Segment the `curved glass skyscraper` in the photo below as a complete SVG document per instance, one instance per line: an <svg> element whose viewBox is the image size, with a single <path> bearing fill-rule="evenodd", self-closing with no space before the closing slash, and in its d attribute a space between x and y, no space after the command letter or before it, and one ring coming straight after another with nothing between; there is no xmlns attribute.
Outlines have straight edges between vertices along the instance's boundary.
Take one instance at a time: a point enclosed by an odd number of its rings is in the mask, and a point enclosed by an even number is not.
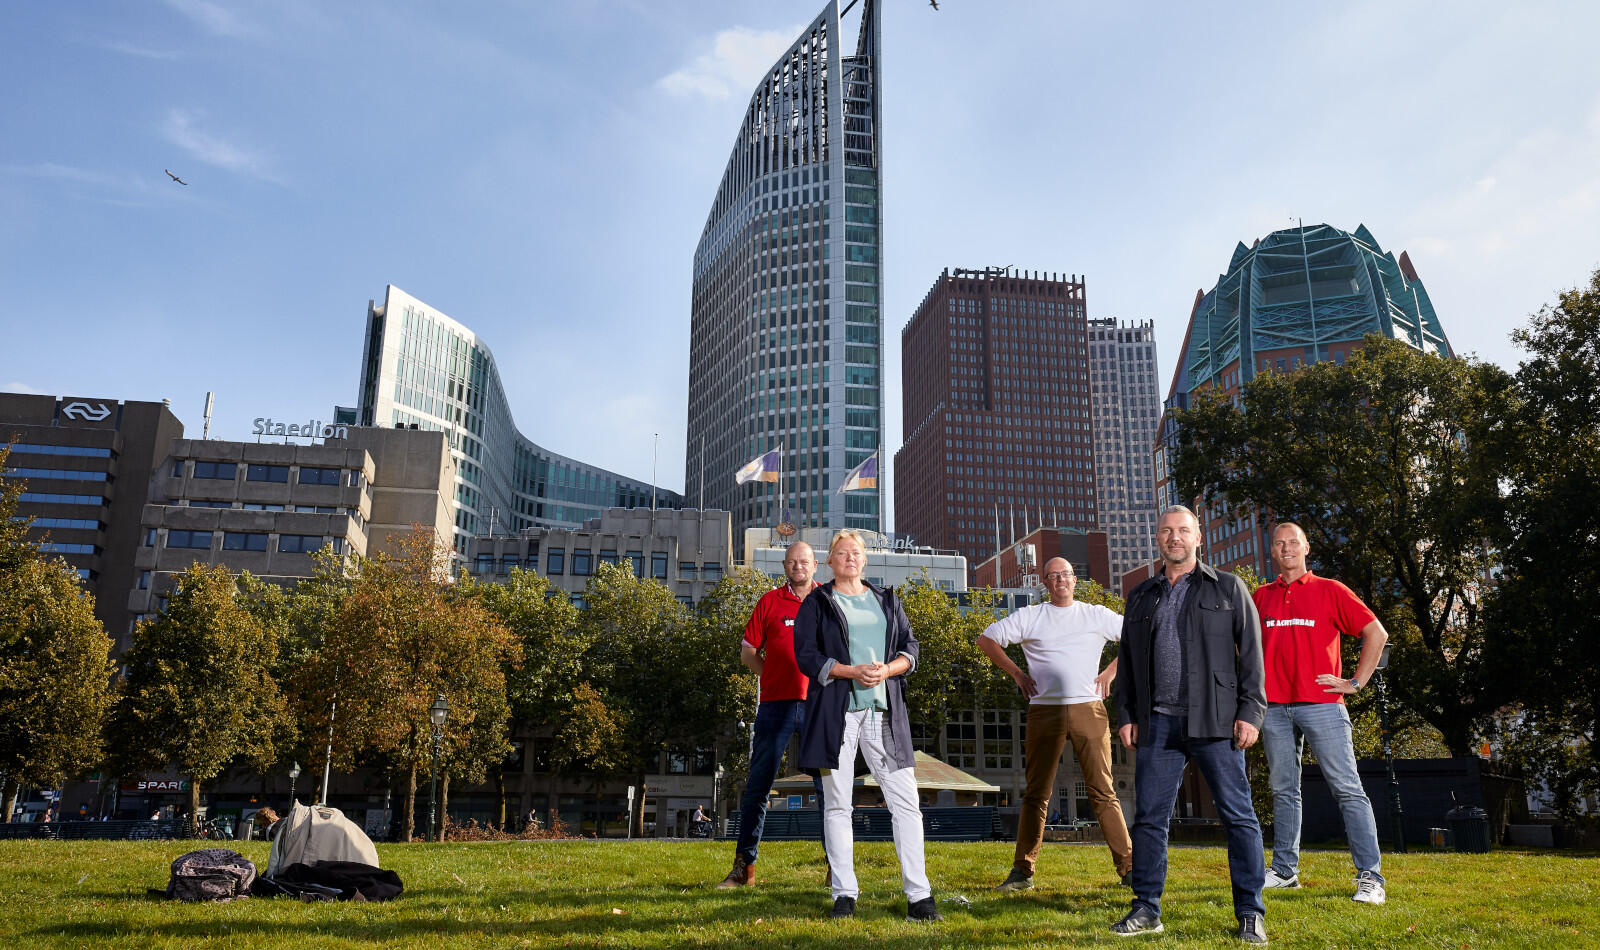
<svg viewBox="0 0 1600 950"><path fill-rule="evenodd" d="M875 0L856 0L860 18L854 56L842 53L839 4L831 1L766 73L751 98L694 256L685 494L691 507L730 510L736 539L746 527L777 524L786 513L794 524L881 529L884 480L862 490L838 493L848 472L882 444L881 226L880 213L879 14ZM755 457L779 449L780 480L736 483L735 472Z"/></svg>
<svg viewBox="0 0 1600 950"><path fill-rule="evenodd" d="M455 550L465 556L469 537L536 527L576 527L610 507L647 507L682 508L681 494L656 490L650 485L549 451L528 440L517 430L489 347L464 326L390 284L383 303L369 302L357 417L362 425L447 431L457 468L455 503Z"/></svg>

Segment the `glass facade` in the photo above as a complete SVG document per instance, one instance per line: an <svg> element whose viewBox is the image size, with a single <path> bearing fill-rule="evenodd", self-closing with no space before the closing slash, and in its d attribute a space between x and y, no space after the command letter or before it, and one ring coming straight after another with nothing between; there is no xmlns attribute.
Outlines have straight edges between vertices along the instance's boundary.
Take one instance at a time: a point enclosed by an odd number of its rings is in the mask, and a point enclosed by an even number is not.
<svg viewBox="0 0 1600 950"><path fill-rule="evenodd" d="M1197 295L1165 407L1187 408L1194 391L1217 388L1237 401L1241 388L1261 372L1290 372L1318 361L1342 362L1372 333L1403 341L1424 352L1450 356L1454 353L1408 255L1386 252L1364 225L1349 233L1321 223L1276 231L1248 246L1238 243L1226 272L1209 292ZM1221 566L1251 565L1271 577L1265 520L1219 506L1200 511L1206 529L1207 557ZM1180 497L1171 476L1178 438L1177 425L1165 415L1159 423L1153 451L1158 506L1193 503Z"/></svg>
<svg viewBox="0 0 1600 950"><path fill-rule="evenodd" d="M882 332L880 141L878 128L879 12L874 0L860 0L855 55L842 55L839 4L831 1L771 67L753 93L694 257L685 494L691 507L729 510L736 538L746 527L775 523L786 514L795 524L881 529L884 479L873 488L838 494L847 473L882 446ZM733 476L749 459L779 449L783 475L776 484L760 481L737 485Z"/></svg>
<svg viewBox="0 0 1600 950"><path fill-rule="evenodd" d="M612 507L647 507L682 508L682 495L548 451L524 437L516 427L490 349L467 328L391 285L382 304L370 304L357 417L361 425L444 431L448 436L457 471L454 501L456 551L464 557L470 538L478 534L513 533L527 527L574 527Z"/></svg>

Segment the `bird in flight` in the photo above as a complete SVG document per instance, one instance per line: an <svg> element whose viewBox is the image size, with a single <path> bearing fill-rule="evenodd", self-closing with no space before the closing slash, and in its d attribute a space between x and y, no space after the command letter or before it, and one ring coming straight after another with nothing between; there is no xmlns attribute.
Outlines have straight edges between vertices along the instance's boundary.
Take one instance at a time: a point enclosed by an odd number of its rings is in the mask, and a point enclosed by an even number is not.
<svg viewBox="0 0 1600 950"><path fill-rule="evenodd" d="M929 0L930 5L936 12L939 8L937 0Z"/></svg>
<svg viewBox="0 0 1600 950"><path fill-rule="evenodd" d="M189 184L168 170L164 169L164 171L169 177L173 181L181 185L187 186Z"/></svg>

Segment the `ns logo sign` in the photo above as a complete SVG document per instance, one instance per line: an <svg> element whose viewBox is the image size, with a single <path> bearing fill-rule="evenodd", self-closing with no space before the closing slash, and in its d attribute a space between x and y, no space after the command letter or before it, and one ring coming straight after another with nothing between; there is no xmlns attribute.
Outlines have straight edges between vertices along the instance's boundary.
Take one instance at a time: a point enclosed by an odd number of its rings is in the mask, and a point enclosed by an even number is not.
<svg viewBox="0 0 1600 950"><path fill-rule="evenodd" d="M74 418L94 422L102 421L111 415L111 409L103 403L91 403L83 401L75 401L65 404L61 411L62 415L68 418Z"/></svg>

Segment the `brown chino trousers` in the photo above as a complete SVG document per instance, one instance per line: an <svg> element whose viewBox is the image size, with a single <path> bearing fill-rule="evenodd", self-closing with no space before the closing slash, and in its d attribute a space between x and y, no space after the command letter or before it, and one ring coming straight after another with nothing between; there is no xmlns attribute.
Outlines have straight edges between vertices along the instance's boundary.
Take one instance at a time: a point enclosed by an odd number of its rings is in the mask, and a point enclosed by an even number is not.
<svg viewBox="0 0 1600 950"><path fill-rule="evenodd" d="M1020 811L1014 868L1031 877L1042 843L1045 820L1058 766L1069 738L1089 792L1089 797L1120 877L1132 868L1132 842L1112 781L1110 724L1103 701L1061 705L1029 704L1025 750L1026 787Z"/></svg>

